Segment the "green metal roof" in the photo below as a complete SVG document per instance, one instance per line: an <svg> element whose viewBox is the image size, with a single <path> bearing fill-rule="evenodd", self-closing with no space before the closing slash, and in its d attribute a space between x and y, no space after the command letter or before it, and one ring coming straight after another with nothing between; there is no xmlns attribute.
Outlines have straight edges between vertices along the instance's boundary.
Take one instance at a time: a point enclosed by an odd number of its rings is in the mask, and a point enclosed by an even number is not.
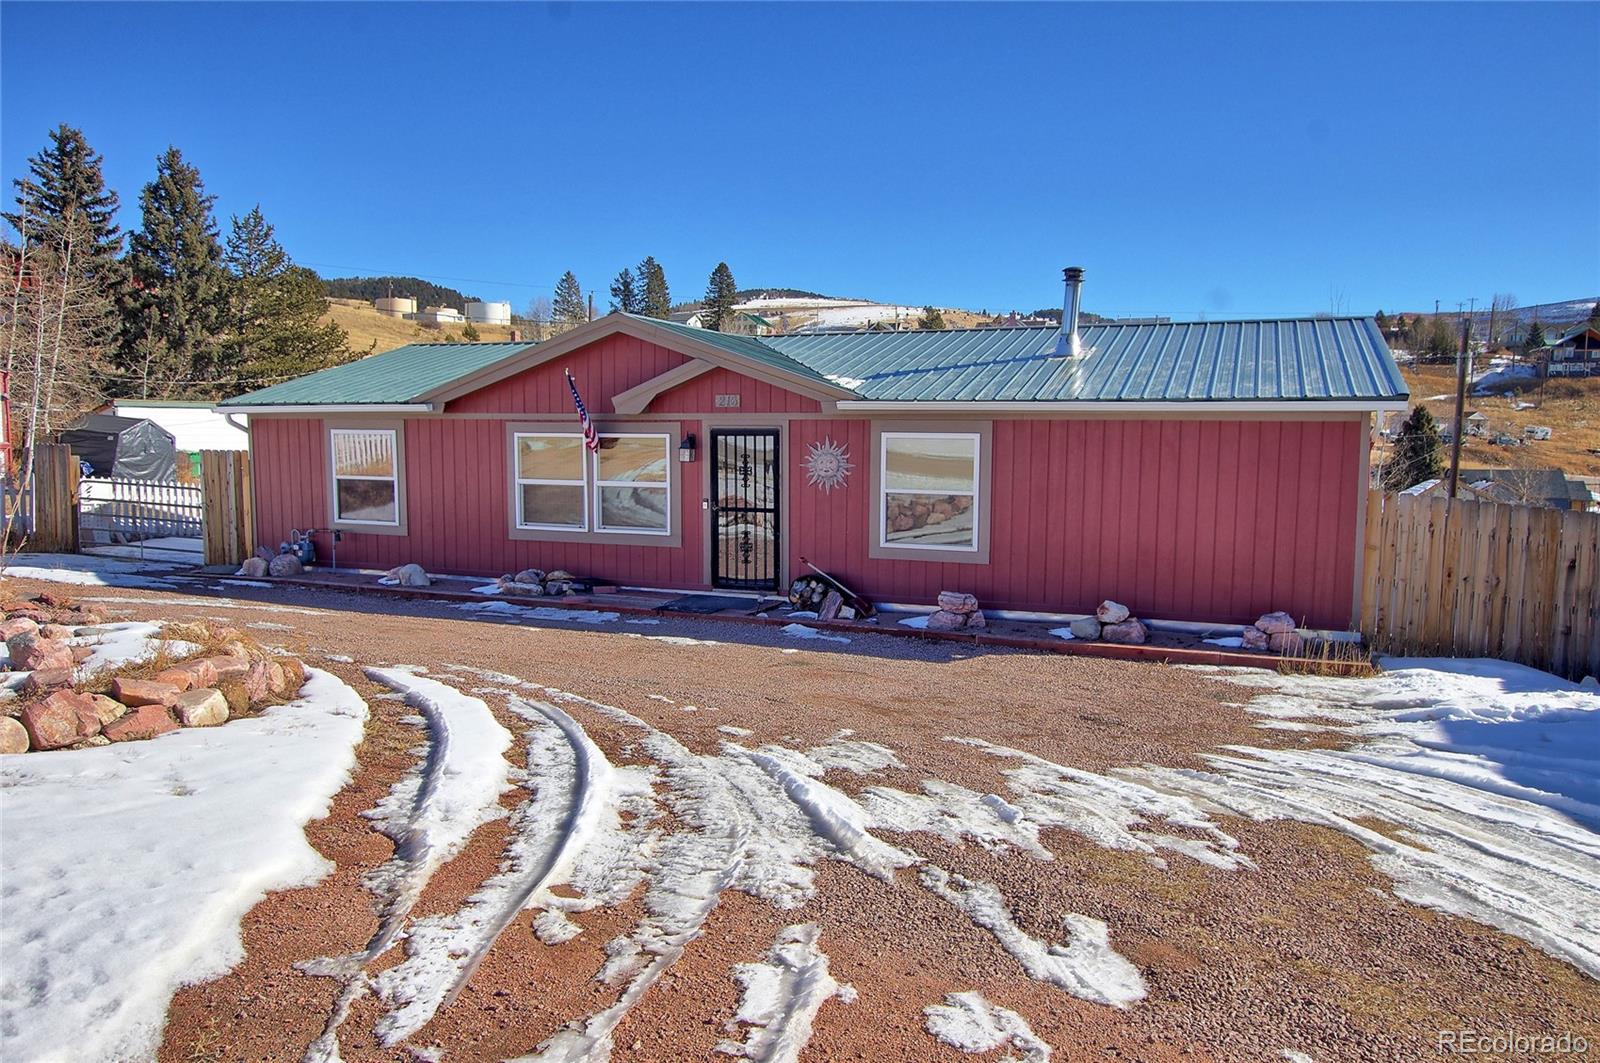
<svg viewBox="0 0 1600 1063"><path fill-rule="evenodd" d="M798 334L758 337L722 333L663 320L628 315L670 344L674 337L722 350L746 361L849 392L861 400L901 402L1044 402L1395 401L1407 398L1407 388L1376 324L1370 318L1336 317L1088 325L1080 330L1080 357L1063 357L1055 327ZM407 404L532 348L529 343L410 345L224 401L223 406Z"/></svg>
<svg viewBox="0 0 1600 1063"><path fill-rule="evenodd" d="M524 343L431 343L407 345L222 401L219 406L408 404L441 387L529 349L534 344Z"/></svg>

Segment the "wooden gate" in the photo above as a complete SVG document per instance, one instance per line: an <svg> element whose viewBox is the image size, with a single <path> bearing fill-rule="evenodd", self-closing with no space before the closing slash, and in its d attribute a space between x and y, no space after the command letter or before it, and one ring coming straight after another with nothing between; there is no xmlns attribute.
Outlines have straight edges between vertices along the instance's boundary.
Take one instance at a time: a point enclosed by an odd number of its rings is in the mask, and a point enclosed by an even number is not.
<svg viewBox="0 0 1600 1063"><path fill-rule="evenodd" d="M242 451L201 451L201 481L204 503L203 535L205 564L210 565L239 565L254 552L253 508L249 453Z"/></svg>
<svg viewBox="0 0 1600 1063"><path fill-rule="evenodd" d="M1600 673L1600 514L1518 505L1370 492L1368 498L1363 562L1362 635L1376 651L1397 654L1503 658L1575 679Z"/></svg>

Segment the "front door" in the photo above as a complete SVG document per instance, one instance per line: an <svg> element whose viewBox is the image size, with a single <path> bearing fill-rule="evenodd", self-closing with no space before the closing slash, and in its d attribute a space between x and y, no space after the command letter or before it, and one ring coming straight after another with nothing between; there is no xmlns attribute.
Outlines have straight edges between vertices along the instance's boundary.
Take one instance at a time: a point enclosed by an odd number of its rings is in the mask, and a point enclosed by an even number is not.
<svg viewBox="0 0 1600 1063"><path fill-rule="evenodd" d="M719 588L766 591L779 590L780 525L779 512L780 487L779 434L778 429L713 429L710 434L712 457L710 464L712 585Z"/></svg>

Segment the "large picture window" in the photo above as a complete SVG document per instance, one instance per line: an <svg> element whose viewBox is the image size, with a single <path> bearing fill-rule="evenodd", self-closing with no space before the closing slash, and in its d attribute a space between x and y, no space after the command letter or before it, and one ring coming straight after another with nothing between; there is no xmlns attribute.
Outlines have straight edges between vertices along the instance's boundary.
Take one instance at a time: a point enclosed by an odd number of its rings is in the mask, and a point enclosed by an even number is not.
<svg viewBox="0 0 1600 1063"><path fill-rule="evenodd" d="M666 535L670 530L670 480L671 438L664 434L601 434L594 462L594 493L597 530Z"/></svg>
<svg viewBox="0 0 1600 1063"><path fill-rule="evenodd" d="M530 529L583 530L587 527L586 511L585 450L582 435L517 433L514 438L516 511L517 527Z"/></svg>
<svg viewBox="0 0 1600 1063"><path fill-rule="evenodd" d="M398 475L397 434L393 429L332 429L330 433L334 492L334 518L338 523L397 527L400 523Z"/></svg>
<svg viewBox="0 0 1600 1063"><path fill-rule="evenodd" d="M882 547L939 550L978 551L979 434L966 434L882 432L881 439L879 534Z"/></svg>

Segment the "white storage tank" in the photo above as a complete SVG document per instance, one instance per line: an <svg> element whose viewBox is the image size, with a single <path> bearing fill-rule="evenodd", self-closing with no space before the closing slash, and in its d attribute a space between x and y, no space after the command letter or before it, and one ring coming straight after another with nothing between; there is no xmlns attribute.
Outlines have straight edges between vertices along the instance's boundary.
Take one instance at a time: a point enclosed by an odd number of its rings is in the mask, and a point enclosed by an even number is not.
<svg viewBox="0 0 1600 1063"><path fill-rule="evenodd" d="M500 301L486 302L470 301L465 304L465 315L467 320L476 323L499 325L509 325L511 321L511 305L509 301Z"/></svg>
<svg viewBox="0 0 1600 1063"><path fill-rule="evenodd" d="M409 297L387 297L374 300L374 308L381 314L392 317L404 318L417 312L417 302L415 298Z"/></svg>

